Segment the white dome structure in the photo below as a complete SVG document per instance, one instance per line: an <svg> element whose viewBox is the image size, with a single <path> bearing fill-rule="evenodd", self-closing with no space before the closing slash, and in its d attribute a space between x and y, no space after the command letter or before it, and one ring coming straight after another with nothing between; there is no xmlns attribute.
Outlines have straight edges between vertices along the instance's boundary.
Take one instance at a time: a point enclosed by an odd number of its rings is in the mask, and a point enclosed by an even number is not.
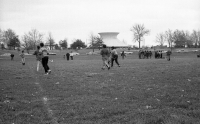
<svg viewBox="0 0 200 124"><path fill-rule="evenodd" d="M120 41L117 37L117 34L118 36L119 32L100 32L102 33L98 33L102 39L103 40L103 44L104 44L108 47L113 47L111 46L118 47L128 47L128 45Z"/></svg>

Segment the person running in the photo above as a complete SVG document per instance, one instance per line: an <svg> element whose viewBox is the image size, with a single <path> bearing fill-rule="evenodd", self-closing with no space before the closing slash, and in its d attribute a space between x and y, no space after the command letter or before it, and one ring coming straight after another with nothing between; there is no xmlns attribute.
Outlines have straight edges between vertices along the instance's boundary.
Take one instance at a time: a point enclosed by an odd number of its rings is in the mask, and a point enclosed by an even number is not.
<svg viewBox="0 0 200 124"><path fill-rule="evenodd" d="M120 64L118 62L118 55L116 50L114 46L112 46L111 49L112 49L111 54L111 67L113 67L113 62L115 61L119 68L120 66Z"/></svg>
<svg viewBox="0 0 200 124"><path fill-rule="evenodd" d="M121 54L122 58L123 60L126 56L125 52L123 50Z"/></svg>
<svg viewBox="0 0 200 124"><path fill-rule="evenodd" d="M22 62L22 65L25 65L25 57L24 50L22 50L22 54L21 52L20 56L22 59L21 58Z"/></svg>
<svg viewBox="0 0 200 124"><path fill-rule="evenodd" d="M40 57L42 57L39 51L40 50L40 46L37 46L37 50L32 54L35 55L36 55L37 65L37 71L39 71L39 63L40 63L42 58Z"/></svg>
<svg viewBox="0 0 200 124"><path fill-rule="evenodd" d="M105 44L104 44L102 49L100 53L102 56L103 65L102 70L104 70L106 66L107 67L109 71L110 67L108 63L110 55L110 53L108 49L107 49Z"/></svg>
<svg viewBox="0 0 200 124"><path fill-rule="evenodd" d="M47 75L51 73L51 71L48 65L48 61L49 59L48 54L49 54L47 50L44 46L44 43L40 43L40 48L39 52L41 55L42 60L42 64L44 68L45 72L45 75Z"/></svg>

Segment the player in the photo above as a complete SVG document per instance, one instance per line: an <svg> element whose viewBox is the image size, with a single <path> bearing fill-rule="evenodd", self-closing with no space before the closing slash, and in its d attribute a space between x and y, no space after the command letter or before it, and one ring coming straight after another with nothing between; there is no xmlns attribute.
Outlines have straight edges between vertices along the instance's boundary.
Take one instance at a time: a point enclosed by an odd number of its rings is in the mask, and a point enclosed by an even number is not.
<svg viewBox="0 0 200 124"><path fill-rule="evenodd" d="M166 52L167 60L170 61L170 59L171 51L169 50Z"/></svg>
<svg viewBox="0 0 200 124"><path fill-rule="evenodd" d="M42 65L43 65L45 71L45 75L47 75L51 73L51 71L48 65L48 61L49 59L48 54L49 54L47 50L44 46L44 43L40 43L40 47L39 54L41 54L42 61Z"/></svg>
<svg viewBox="0 0 200 124"><path fill-rule="evenodd" d="M121 54L122 58L123 60L126 56L125 52L123 50Z"/></svg>
<svg viewBox="0 0 200 124"><path fill-rule="evenodd" d="M37 50L32 54L35 55L36 55L37 65L37 71L39 71L39 63L40 65L42 58L42 54L38 51L40 50L40 46L37 46Z"/></svg>
<svg viewBox="0 0 200 124"><path fill-rule="evenodd" d="M22 59L22 65L25 65L25 57L24 50L22 50L22 53L20 55Z"/></svg>
<svg viewBox="0 0 200 124"><path fill-rule="evenodd" d="M102 70L104 70L106 66L107 67L109 71L110 67L108 63L108 61L110 54L109 50L106 48L106 45L103 45L103 48L100 53L102 56L103 65Z"/></svg>
<svg viewBox="0 0 200 124"><path fill-rule="evenodd" d="M113 67L113 62L115 61L119 68L120 66L120 64L118 62L118 55L116 50L114 46L110 48L112 49L111 53L111 67Z"/></svg>

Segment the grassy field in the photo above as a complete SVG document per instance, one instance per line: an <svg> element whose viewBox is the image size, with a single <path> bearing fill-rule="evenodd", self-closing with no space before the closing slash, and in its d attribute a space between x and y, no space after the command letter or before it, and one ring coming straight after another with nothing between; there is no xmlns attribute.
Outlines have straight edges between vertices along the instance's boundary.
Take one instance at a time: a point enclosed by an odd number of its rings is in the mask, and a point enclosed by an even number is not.
<svg viewBox="0 0 200 124"><path fill-rule="evenodd" d="M199 58L196 57L196 53L173 53L169 62L165 59L138 59L137 54L129 55L123 60L119 57L120 67L115 66L109 70L101 70L102 64L100 55L85 55L85 51L79 51L83 54L74 57L74 61L68 61L63 59L64 52L58 52L56 56L50 56L54 61L49 63L52 73L46 77L41 66L39 72L36 71L36 63L35 56L26 56L26 65L22 66L17 52L13 62L9 57L0 57L0 124L200 124L200 69Z"/></svg>

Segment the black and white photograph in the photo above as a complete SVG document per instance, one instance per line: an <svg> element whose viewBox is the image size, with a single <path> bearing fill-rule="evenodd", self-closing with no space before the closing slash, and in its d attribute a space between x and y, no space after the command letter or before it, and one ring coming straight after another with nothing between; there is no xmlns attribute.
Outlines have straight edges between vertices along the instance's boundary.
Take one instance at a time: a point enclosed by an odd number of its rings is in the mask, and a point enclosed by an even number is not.
<svg viewBox="0 0 200 124"><path fill-rule="evenodd" d="M0 124L200 124L200 0L0 0Z"/></svg>

